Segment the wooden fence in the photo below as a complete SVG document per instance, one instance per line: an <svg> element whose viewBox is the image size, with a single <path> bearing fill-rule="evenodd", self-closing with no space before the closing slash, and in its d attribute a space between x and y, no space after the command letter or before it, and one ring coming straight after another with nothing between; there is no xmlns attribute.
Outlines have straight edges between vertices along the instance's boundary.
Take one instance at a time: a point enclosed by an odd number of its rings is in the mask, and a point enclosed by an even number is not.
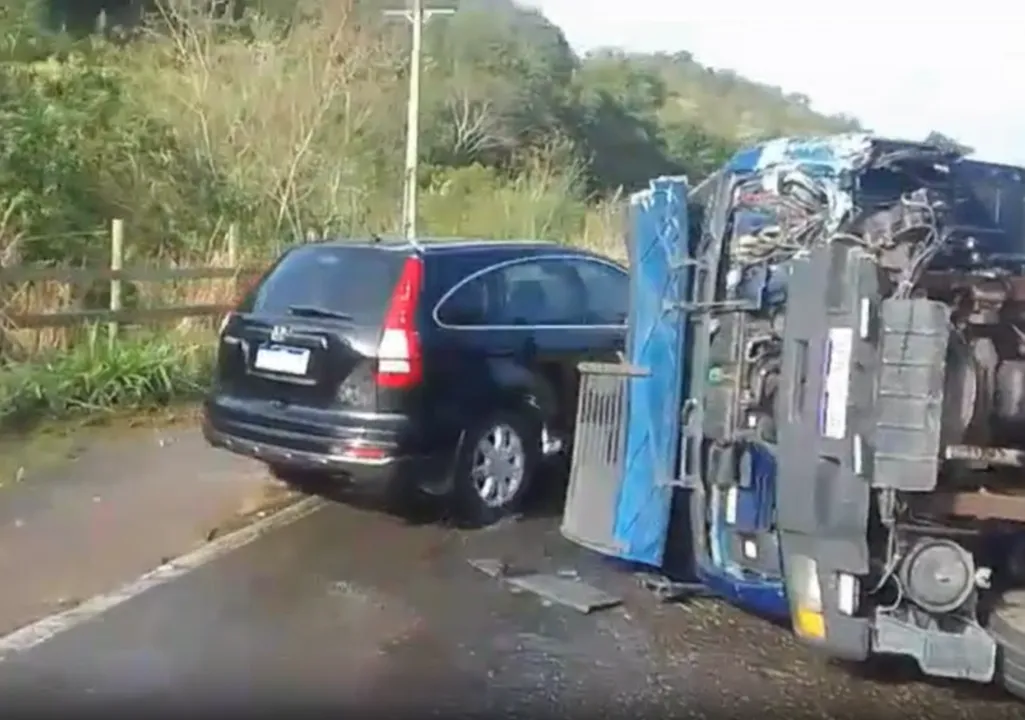
<svg viewBox="0 0 1025 720"><path fill-rule="evenodd" d="M111 226L109 267L77 268L36 267L25 265L0 268L0 287L22 286L35 282L54 282L82 286L92 286L99 282L109 283L109 308L64 310L57 312L22 314L7 314L0 307L0 318L5 324L20 329L56 328L96 322L105 322L109 324L111 335L116 334L118 323L135 323L192 317L216 316L229 311L232 306L225 304L198 304L140 308L126 308L123 304L123 283L157 283L179 280L231 279L236 283L257 277L264 269L260 267L238 266L238 234L234 225L230 227L227 238L227 265L220 267L180 267L168 268L150 267L124 268L124 223L116 219Z"/></svg>

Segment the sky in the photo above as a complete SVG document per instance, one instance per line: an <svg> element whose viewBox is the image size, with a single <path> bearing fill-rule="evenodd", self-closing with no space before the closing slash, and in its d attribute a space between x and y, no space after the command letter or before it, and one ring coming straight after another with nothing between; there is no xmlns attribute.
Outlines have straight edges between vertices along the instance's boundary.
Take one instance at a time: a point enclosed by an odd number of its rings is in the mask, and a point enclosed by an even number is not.
<svg viewBox="0 0 1025 720"><path fill-rule="evenodd" d="M846 112L881 135L919 140L935 129L976 149L976 158L1025 166L1025 4L1006 0L943 0L934 4L916 0L861 0L849 4L803 0L697 0L525 0L562 28L572 46L580 53L598 47L616 47L633 51L690 51L698 61L711 67L734 70L745 77L809 96L815 109L827 113Z"/></svg>

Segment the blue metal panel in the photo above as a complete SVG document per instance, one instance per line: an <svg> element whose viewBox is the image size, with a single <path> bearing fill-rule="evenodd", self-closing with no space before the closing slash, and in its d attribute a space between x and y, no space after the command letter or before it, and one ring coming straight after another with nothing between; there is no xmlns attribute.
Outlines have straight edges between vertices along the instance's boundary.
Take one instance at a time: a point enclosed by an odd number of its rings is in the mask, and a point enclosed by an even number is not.
<svg viewBox="0 0 1025 720"><path fill-rule="evenodd" d="M778 138L740 150L730 159L725 168L728 172L740 175L765 171L774 167L818 167L834 175L861 167L869 158L873 145L873 136L863 133L849 133L816 138Z"/></svg>
<svg viewBox="0 0 1025 720"><path fill-rule="evenodd" d="M712 555L699 562L696 571L699 580L713 592L730 601L755 613L779 619L788 619L790 611L782 578L759 577L745 573L730 561L726 548L725 526L721 512L712 516L709 529ZM742 513L748 531L763 531L772 524L772 515L775 504L773 496L776 478L776 463L771 451L758 444L753 444L752 449L753 480L752 489L743 492L738 500L738 525Z"/></svg>
<svg viewBox="0 0 1025 720"><path fill-rule="evenodd" d="M622 551L622 559L658 566L662 563L669 520L679 440L684 371L685 317L679 303L689 300L690 282L686 179L660 178L652 181L648 190L632 195L630 203L631 218L630 239L632 253L629 363L649 370L648 376L630 378L624 475L617 505L613 534Z"/></svg>

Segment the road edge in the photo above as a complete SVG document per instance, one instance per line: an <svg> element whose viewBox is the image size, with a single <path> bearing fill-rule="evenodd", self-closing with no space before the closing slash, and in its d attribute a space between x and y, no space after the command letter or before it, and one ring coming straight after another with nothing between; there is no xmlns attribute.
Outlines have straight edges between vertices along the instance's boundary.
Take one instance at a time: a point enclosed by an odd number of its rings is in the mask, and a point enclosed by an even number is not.
<svg viewBox="0 0 1025 720"><path fill-rule="evenodd" d="M40 619L0 637L0 664L15 655L32 649L77 626L94 619L114 608L150 590L182 577L218 558L249 544L268 532L293 523L309 515L327 504L321 497L308 497L254 522L213 540L198 549L166 562L111 592L94 596L71 608Z"/></svg>

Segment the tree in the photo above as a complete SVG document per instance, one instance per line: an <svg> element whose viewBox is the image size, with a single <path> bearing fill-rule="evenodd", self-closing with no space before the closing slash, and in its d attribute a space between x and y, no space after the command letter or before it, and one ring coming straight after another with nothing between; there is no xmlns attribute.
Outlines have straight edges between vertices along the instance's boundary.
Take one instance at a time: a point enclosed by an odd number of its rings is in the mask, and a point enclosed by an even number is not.
<svg viewBox="0 0 1025 720"><path fill-rule="evenodd" d="M848 116L825 117L813 111L808 96L753 82L732 71L704 67L688 52L646 54L603 49L582 57L575 56L561 30L538 12L508 0L456 0L456 14L431 22L425 31L421 129L421 146L427 166L458 167L478 164L508 175L520 172L539 149L559 147L569 165L585 167L588 190L599 193L641 186L657 174L685 172L696 179L709 173L744 142L777 134L809 134L854 129L858 122ZM160 3L182 3L222 16L231 8L245 10L280 22L280 37L293 37L300 28L315 25L328 7L343 0L42 0L51 26L86 33L93 30L101 13L110 25L129 24ZM385 20L381 10L401 6L400 0L353 0L357 22L393 51L380 74L395 81L376 83L374 91L397 106L405 101L409 33L404 24ZM372 121L380 137L399 136L404 119L401 113L386 113Z"/></svg>

